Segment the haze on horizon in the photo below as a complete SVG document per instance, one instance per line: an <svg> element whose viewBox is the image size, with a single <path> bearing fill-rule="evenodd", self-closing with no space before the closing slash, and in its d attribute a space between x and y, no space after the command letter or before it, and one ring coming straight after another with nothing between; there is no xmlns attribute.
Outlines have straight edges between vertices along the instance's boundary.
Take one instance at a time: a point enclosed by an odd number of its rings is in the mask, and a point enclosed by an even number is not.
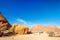
<svg viewBox="0 0 60 40"><path fill-rule="evenodd" d="M60 25L60 0L0 0L0 12L2 12L2 13L10 23L11 24L17 23L22 24L29 25L30 26L36 24L48 25L51 24L55 25L59 27Z"/></svg>

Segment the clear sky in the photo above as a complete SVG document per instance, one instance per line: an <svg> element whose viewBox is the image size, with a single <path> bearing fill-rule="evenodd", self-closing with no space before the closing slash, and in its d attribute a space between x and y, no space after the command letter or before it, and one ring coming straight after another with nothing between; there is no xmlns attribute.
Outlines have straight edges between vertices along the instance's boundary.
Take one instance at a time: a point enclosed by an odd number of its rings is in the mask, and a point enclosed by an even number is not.
<svg viewBox="0 0 60 40"><path fill-rule="evenodd" d="M30 26L34 24L40 24L45 25L52 24L58 26L60 26L60 1L58 0L0 0L0 12L2 12L2 13L10 23L11 24L18 23L28 25Z"/></svg>

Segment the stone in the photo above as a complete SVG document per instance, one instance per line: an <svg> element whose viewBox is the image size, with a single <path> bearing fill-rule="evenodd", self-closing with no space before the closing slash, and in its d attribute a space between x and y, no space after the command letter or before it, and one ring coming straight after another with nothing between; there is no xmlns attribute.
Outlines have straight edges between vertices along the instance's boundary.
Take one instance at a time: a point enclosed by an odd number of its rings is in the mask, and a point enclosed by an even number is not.
<svg viewBox="0 0 60 40"><path fill-rule="evenodd" d="M27 34L29 30L29 28L23 25L18 24L14 24L10 30L14 32L16 34Z"/></svg>

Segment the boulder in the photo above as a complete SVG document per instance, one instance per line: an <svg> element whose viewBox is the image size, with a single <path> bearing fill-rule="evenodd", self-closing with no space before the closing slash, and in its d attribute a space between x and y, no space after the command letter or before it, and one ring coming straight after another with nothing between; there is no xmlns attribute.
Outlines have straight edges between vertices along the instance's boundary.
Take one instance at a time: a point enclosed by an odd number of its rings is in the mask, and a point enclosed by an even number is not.
<svg viewBox="0 0 60 40"><path fill-rule="evenodd" d="M18 24L14 24L10 30L16 34L27 34L29 30L30 29L26 26Z"/></svg>

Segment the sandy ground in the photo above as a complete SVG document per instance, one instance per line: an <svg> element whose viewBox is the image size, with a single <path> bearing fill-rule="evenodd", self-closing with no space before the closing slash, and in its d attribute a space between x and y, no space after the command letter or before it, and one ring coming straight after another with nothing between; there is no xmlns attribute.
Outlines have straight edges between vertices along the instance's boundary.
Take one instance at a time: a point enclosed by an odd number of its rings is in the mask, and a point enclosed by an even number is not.
<svg viewBox="0 0 60 40"><path fill-rule="evenodd" d="M40 34L38 33L34 33L36 34L30 34L22 35L18 35L7 37L0 37L0 40L60 40L60 37L48 37L48 34L44 33Z"/></svg>

